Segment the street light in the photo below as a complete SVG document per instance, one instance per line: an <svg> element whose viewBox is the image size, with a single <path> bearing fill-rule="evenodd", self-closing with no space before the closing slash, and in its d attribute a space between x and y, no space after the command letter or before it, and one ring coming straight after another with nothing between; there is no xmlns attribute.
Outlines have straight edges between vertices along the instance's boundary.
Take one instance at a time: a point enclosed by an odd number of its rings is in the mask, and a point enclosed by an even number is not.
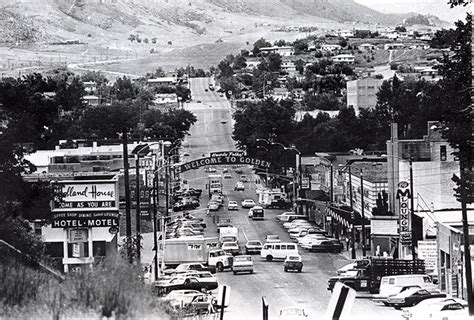
<svg viewBox="0 0 474 320"><path fill-rule="evenodd" d="M269 152L269 149L263 146L257 146L257 149L261 149L267 151L265 152ZM268 187L268 167L266 167L266 187ZM258 138L257 140L259 140Z"/></svg>

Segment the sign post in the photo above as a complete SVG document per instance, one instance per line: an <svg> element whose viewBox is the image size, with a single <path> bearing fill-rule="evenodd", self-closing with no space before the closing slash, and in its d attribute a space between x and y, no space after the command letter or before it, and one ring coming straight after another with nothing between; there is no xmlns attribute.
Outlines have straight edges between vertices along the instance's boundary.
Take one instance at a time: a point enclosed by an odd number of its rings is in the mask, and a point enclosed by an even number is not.
<svg viewBox="0 0 474 320"><path fill-rule="evenodd" d="M356 294L355 290L345 285L340 282L336 282L334 287L333 292L326 311L326 315L324 319L337 320L348 320L354 318L351 314L352 307L355 300Z"/></svg>

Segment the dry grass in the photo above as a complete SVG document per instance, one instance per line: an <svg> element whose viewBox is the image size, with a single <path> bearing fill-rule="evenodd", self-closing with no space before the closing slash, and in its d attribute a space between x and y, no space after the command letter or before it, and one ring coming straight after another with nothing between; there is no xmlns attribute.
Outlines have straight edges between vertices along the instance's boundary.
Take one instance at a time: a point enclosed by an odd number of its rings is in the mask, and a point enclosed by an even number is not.
<svg viewBox="0 0 474 320"><path fill-rule="evenodd" d="M169 315L165 312L165 306L152 294L151 287L142 283L138 269L117 256L106 260L88 271L78 274L69 274L64 282L59 282L39 272L14 262L0 265L0 319L96 319L102 317L121 319L144 319L148 318L169 319Z"/></svg>

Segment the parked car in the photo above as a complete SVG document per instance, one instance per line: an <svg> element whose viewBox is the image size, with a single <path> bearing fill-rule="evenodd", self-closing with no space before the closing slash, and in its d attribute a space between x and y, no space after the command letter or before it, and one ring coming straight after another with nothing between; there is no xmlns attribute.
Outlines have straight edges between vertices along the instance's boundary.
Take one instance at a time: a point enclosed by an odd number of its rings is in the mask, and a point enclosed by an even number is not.
<svg viewBox="0 0 474 320"><path fill-rule="evenodd" d="M236 255L240 253L240 249L237 243L235 242L225 242L221 244L221 249L227 253L234 255Z"/></svg>
<svg viewBox="0 0 474 320"><path fill-rule="evenodd" d="M234 189L236 191L244 191L245 189L245 185L241 182L239 181L235 184Z"/></svg>
<svg viewBox="0 0 474 320"><path fill-rule="evenodd" d="M232 175L229 173L224 173L223 177L226 179L228 179L232 178Z"/></svg>
<svg viewBox="0 0 474 320"><path fill-rule="evenodd" d="M246 199L241 202L242 209L243 208L251 208L255 206L256 204L254 200L250 199Z"/></svg>
<svg viewBox="0 0 474 320"><path fill-rule="evenodd" d="M265 238L265 243L277 243L281 242L280 237L277 235L267 235Z"/></svg>
<svg viewBox="0 0 474 320"><path fill-rule="evenodd" d="M244 171L240 168L238 168L234 171L238 174L242 174L243 172Z"/></svg>
<svg viewBox="0 0 474 320"><path fill-rule="evenodd" d="M303 264L302 259L300 255L288 255L285 260L284 263L284 271L287 272L291 270L293 271L302 272Z"/></svg>
<svg viewBox="0 0 474 320"><path fill-rule="evenodd" d="M281 214L275 216L275 220L276 218L279 222L283 216L294 215L295 215L295 213L291 211L289 212L284 212Z"/></svg>
<svg viewBox="0 0 474 320"><path fill-rule="evenodd" d="M450 320L454 319L457 320L461 320L468 319L467 307L468 307L467 301L456 298L434 298L430 299L427 299L420 302L416 305L412 307L403 308L402 313L402 317L406 320L420 320L435 319L439 320L443 319Z"/></svg>
<svg viewBox="0 0 474 320"><path fill-rule="evenodd" d="M239 210L239 207L237 201L228 201L228 210Z"/></svg>
<svg viewBox="0 0 474 320"><path fill-rule="evenodd" d="M411 288L398 294L388 297L387 301L389 305L394 307L396 309L400 309L403 307L408 307L413 306L417 304L421 301L426 299L435 298L442 298L446 297L446 294L441 292L438 290L429 290L417 288Z"/></svg>
<svg viewBox="0 0 474 320"><path fill-rule="evenodd" d="M172 291L165 296L163 300L169 303L170 307L174 309L186 308L193 302L196 297L203 296L209 297L209 299L214 299L213 295L203 293L199 291L195 290L184 289L182 290L176 290Z"/></svg>
<svg viewBox="0 0 474 320"><path fill-rule="evenodd" d="M239 272L246 272L253 273L254 269L254 266L251 255L241 255L239 256L234 257L232 269L234 275L238 273Z"/></svg>
<svg viewBox="0 0 474 320"><path fill-rule="evenodd" d="M297 242L302 248L306 249L310 249L313 243L315 243L319 241L322 241L328 239L324 236L319 234L310 234L298 239L297 238Z"/></svg>
<svg viewBox="0 0 474 320"><path fill-rule="evenodd" d="M206 171L211 173L216 172L216 169L212 167L210 167L206 169Z"/></svg>
<svg viewBox="0 0 474 320"><path fill-rule="evenodd" d="M215 289L219 286L215 277L209 278L199 278L194 275L179 276L179 275L170 279L162 280L156 282L155 287L159 294L166 294L174 290L187 289L199 290L200 292L202 289L211 290Z"/></svg>
<svg viewBox="0 0 474 320"><path fill-rule="evenodd" d="M283 225L284 228L287 229L291 229L300 226L311 226L310 222L306 221L308 220L301 219L297 219L290 222L285 222Z"/></svg>
<svg viewBox="0 0 474 320"><path fill-rule="evenodd" d="M310 251L320 251L331 252L340 253L342 250L344 246L340 240L336 239L327 239L316 243L313 243L311 246Z"/></svg>
<svg viewBox="0 0 474 320"><path fill-rule="evenodd" d="M281 309L280 308L279 319L280 320L295 320L304 319L309 316L306 314L304 309L299 307L289 307Z"/></svg>
<svg viewBox="0 0 474 320"><path fill-rule="evenodd" d="M182 263L175 268L173 269L168 269L164 270L164 274L167 275L174 273L180 272L191 271L189 270L196 271L208 271L213 273L217 272L216 271L215 267L210 267L202 265L204 264L198 263Z"/></svg>
<svg viewBox="0 0 474 320"><path fill-rule="evenodd" d="M336 271L338 275L342 274L350 270L352 270L356 268L357 267L357 263L355 262L350 262L352 263L347 264L340 268Z"/></svg>
<svg viewBox="0 0 474 320"><path fill-rule="evenodd" d="M248 254L257 253L258 255L261 251L263 245L262 244L259 240L248 240L248 241L245 246L245 253Z"/></svg>

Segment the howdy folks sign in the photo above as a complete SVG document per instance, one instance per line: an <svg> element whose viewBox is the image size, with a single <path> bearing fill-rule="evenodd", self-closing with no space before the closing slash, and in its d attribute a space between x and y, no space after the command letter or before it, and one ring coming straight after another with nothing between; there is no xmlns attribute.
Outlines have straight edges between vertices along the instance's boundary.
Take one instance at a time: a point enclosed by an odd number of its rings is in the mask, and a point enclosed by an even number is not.
<svg viewBox="0 0 474 320"><path fill-rule="evenodd" d="M244 156L238 156L226 155L224 156L215 156L204 158L197 159L183 164L180 167L180 171L183 172L200 168L200 167L210 165L253 165L261 168L266 169L270 168L271 163L267 161L262 160L248 157Z"/></svg>

